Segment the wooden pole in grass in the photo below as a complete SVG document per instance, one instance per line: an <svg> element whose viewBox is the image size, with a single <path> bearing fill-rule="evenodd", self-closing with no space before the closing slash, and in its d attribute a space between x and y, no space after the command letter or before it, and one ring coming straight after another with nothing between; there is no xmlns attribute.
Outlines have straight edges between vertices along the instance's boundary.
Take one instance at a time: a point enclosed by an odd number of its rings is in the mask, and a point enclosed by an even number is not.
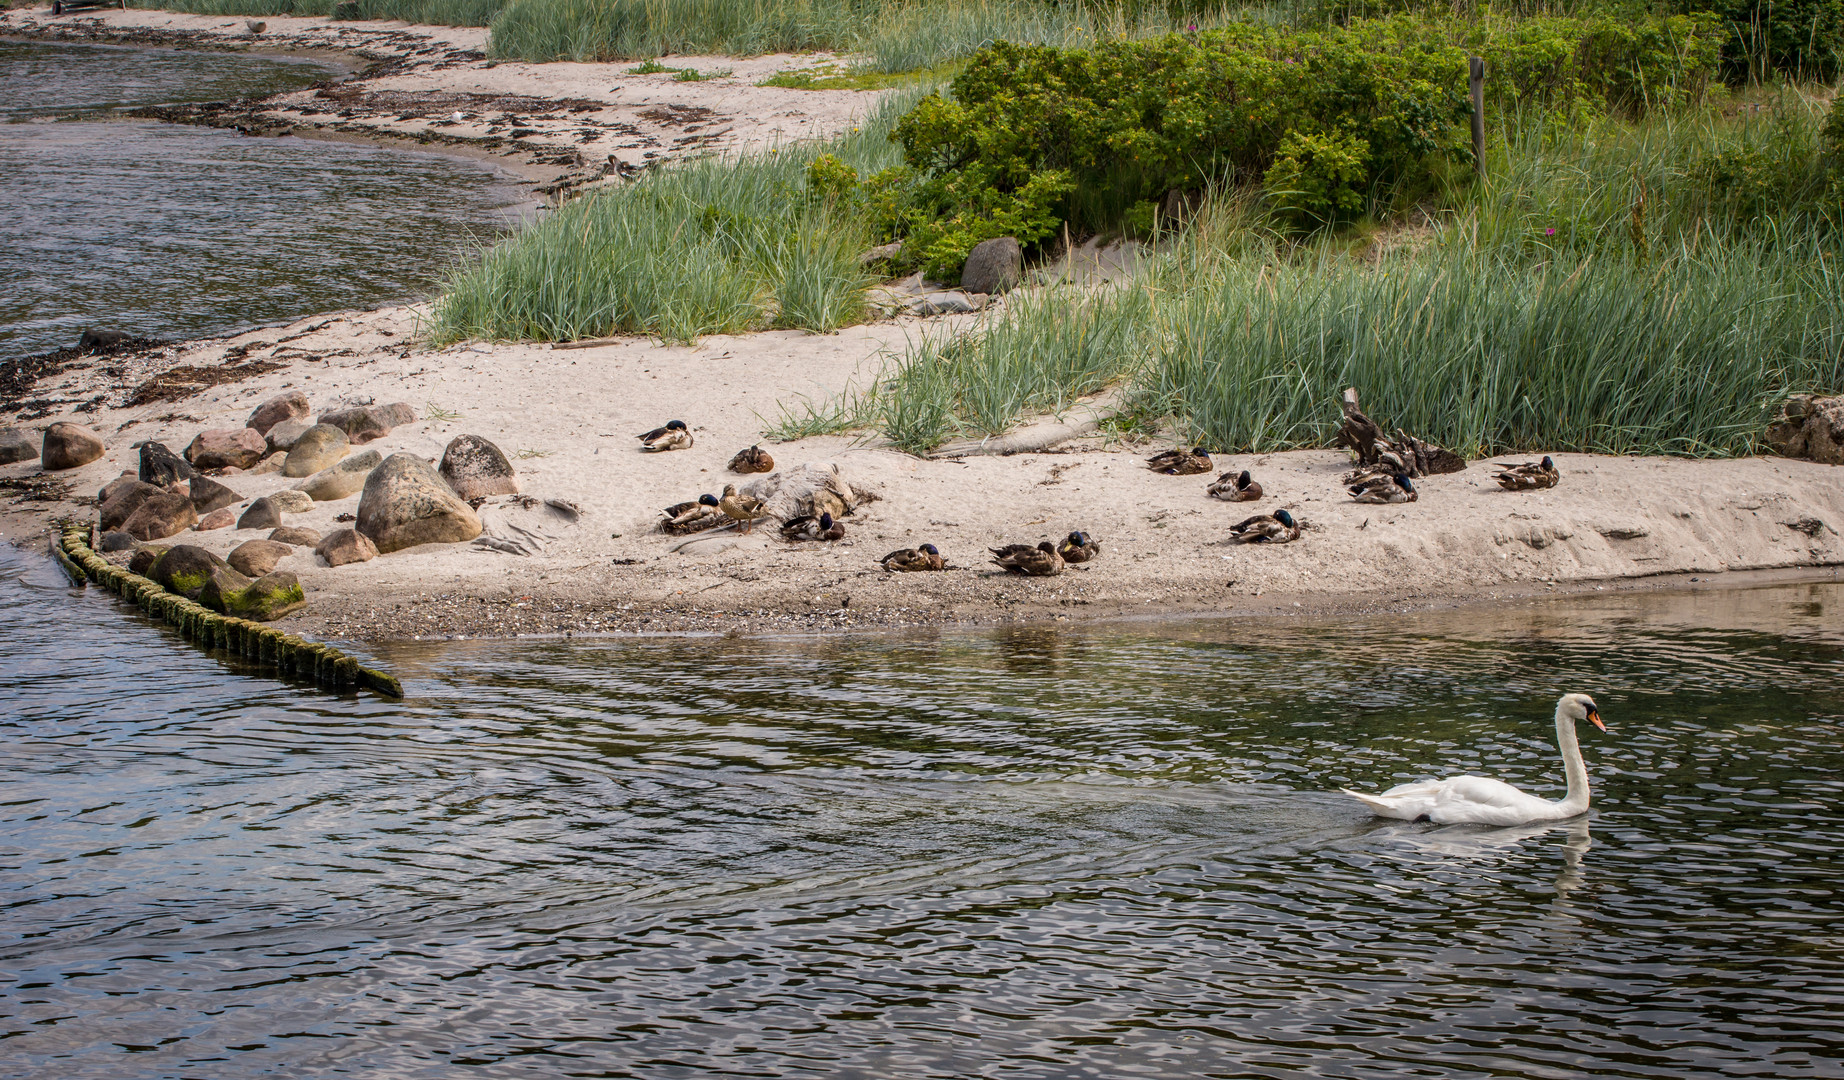
<svg viewBox="0 0 1844 1080"><path fill-rule="evenodd" d="M1470 74L1471 130L1477 176L1482 183L1486 177L1484 109L1484 86L1485 64L1482 58L1472 56L1469 60Z"/></svg>

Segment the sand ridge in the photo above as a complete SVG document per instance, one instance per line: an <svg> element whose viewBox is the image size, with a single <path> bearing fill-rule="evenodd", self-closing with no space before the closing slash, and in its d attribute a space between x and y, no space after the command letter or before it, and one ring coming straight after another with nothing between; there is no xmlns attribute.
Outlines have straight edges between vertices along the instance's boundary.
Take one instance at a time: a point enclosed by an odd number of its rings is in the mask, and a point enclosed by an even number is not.
<svg viewBox="0 0 1844 1080"><path fill-rule="evenodd" d="M136 463L138 442L154 438L180 450L200 428L240 426L257 403L285 389L305 390L317 412L347 403L409 401L421 417L368 447L438 459L450 438L466 433L490 438L513 460L524 494L580 505L579 521L502 496L481 507L491 532L534 541L539 553L524 557L470 545L428 546L334 569L301 550L280 565L300 575L311 604L284 622L294 631L340 638L653 630L774 630L840 626L980 624L1021 620L1171 614L1389 610L1677 575L1708 581L1743 571L1830 568L1844 563L1844 486L1835 467L1775 458L1718 461L1555 454L1564 479L1553 491L1510 494L1491 483L1489 462L1422 481L1417 504L1372 507L1349 502L1338 483L1348 458L1336 450L1222 456L1221 469L1251 469L1269 494L1258 504L1227 504L1204 494L1209 476L1161 477L1143 466L1154 445L1124 445L1090 437L1043 452L926 461L851 435L764 444L781 468L829 460L881 498L847 518L848 536L839 544L784 544L770 526L674 551L681 540L656 531L660 508L746 479L724 471L735 451L762 440L765 422L804 399L819 401L876 377L888 352L943 321L903 318L816 336L792 330L705 338L693 347L631 337L597 348L472 343L431 350L415 343L419 307L339 314L163 350L158 359L74 367L44 389L63 403L37 422L75 418L105 435L106 459L64 475L80 498ZM1097 561L1044 580L1004 575L988 563L987 547L1061 537L1073 528L1088 531L1104 545ZM151 368L268 359L280 368L176 402L121 406ZM1280 506L1305 523L1302 540L1280 548L1229 545L1228 524ZM40 544L48 521L84 507L26 502L4 508L0 530L20 543ZM888 550L933 541L957 568L938 574L887 575L876 562ZM690 450L643 455L635 435L675 417L688 421L697 441ZM355 495L288 520L324 532L357 509ZM225 530L175 536L222 554L266 532ZM273 475L231 475L222 481L251 498L296 483ZM37 465L0 466L0 478L35 474Z"/></svg>

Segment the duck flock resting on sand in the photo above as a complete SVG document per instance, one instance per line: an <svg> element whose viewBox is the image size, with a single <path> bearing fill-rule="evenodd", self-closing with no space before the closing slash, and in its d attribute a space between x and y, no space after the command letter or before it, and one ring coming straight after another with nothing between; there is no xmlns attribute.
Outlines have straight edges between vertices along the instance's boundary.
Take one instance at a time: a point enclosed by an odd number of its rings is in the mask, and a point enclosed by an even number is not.
<svg viewBox="0 0 1844 1080"><path fill-rule="evenodd" d="M661 530L680 535L727 524L747 534L760 519L773 516L762 499L739 492L735 484L727 484L720 495L708 494L664 508ZM1071 532L1061 543L1011 544L989 550L992 564L1007 572L1027 576L1053 576L1070 566L1090 562L1100 554L1101 544L1080 530ZM1408 463L1386 448L1343 477L1343 488L1355 503L1386 505L1416 502L1419 497ZM1253 515L1229 526L1229 542L1239 544L1288 544L1301 538L1302 524L1284 507L1270 513ZM1503 489L1516 492L1555 488L1561 473L1547 455L1536 463L1498 463L1493 478ZM846 535L845 523L828 510L817 508L815 512L786 519L780 526L780 537L789 543L838 541ZM1210 451L1201 448L1165 450L1148 458L1148 468L1163 475L1182 476L1206 474L1215 470ZM892 573L940 571L953 568L933 543L892 551L877 562ZM1247 470L1231 470L1205 485L1207 496L1229 502L1258 502L1264 497L1263 487ZM695 440L684 420L673 420L638 437L645 453L691 448ZM736 453L727 465L730 472L747 475L774 471L773 456L756 444ZM1407 443L1424 453L1441 450L1411 439Z"/></svg>

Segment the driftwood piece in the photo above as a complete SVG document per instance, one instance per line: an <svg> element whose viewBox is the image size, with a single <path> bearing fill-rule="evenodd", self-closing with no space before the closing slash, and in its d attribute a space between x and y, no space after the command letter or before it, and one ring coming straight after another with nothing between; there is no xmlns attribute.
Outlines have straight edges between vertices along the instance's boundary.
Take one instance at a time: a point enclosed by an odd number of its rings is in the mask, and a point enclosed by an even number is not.
<svg viewBox="0 0 1844 1080"><path fill-rule="evenodd" d="M1433 443L1421 440L1398 428L1397 439L1393 441L1383 436L1381 428L1360 410L1356 388L1348 388L1343 391L1341 403L1344 419L1333 441L1334 446L1348 448L1356 453L1360 470L1377 467L1417 478L1426 475L1456 472L1466 468L1465 458Z"/></svg>

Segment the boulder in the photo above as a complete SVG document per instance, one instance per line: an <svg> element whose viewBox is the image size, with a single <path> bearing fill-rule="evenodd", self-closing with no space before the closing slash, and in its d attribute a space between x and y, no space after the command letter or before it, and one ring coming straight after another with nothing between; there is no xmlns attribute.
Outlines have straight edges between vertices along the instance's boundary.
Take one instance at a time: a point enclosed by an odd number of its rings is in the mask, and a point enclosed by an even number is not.
<svg viewBox="0 0 1844 1080"><path fill-rule="evenodd" d="M348 457L314 475L296 486L296 490L304 492L317 502L335 501L359 492L363 489L369 476L384 460L376 450L368 450Z"/></svg>
<svg viewBox="0 0 1844 1080"><path fill-rule="evenodd" d="M104 553L110 553L135 549L138 542L133 537L126 533L118 531L110 531L102 534L98 542L97 550Z"/></svg>
<svg viewBox="0 0 1844 1080"><path fill-rule="evenodd" d="M226 588L218 584L222 575L215 575L202 594L200 603L234 617L266 622L275 620L305 606L305 595L295 574L287 571L274 571L236 589Z"/></svg>
<svg viewBox="0 0 1844 1080"><path fill-rule="evenodd" d="M172 536L186 529L198 521L198 514L188 496L173 491L160 491L144 500L121 524L120 530L142 541L151 541Z"/></svg>
<svg viewBox="0 0 1844 1080"><path fill-rule="evenodd" d="M196 469L162 443L149 441L140 446L139 477L141 481L166 487L191 478L196 475Z"/></svg>
<svg viewBox="0 0 1844 1080"><path fill-rule="evenodd" d="M119 530L123 523L150 498L158 494L167 493L167 489L135 480L125 484L117 482L104 489L110 497L101 504L99 526L104 531Z"/></svg>
<svg viewBox="0 0 1844 1080"><path fill-rule="evenodd" d="M242 496L231 488L205 476L195 476L188 483L189 497L197 513L202 516L216 510L228 507L242 500Z"/></svg>
<svg viewBox="0 0 1844 1080"><path fill-rule="evenodd" d="M315 501L306 493L295 489L283 489L265 497L282 512L286 514L299 514L312 510Z"/></svg>
<svg viewBox="0 0 1844 1080"><path fill-rule="evenodd" d="M90 430L79 425L66 422L56 422L46 428L43 434L40 457L42 468L47 471L58 471L76 468L100 459L104 454L104 445L100 437Z"/></svg>
<svg viewBox="0 0 1844 1080"><path fill-rule="evenodd" d="M0 464L9 464L35 460L40 456L41 437L26 429L17 427L0 428Z"/></svg>
<svg viewBox="0 0 1844 1080"><path fill-rule="evenodd" d="M339 428L345 432L352 444L364 444L388 434L391 428L415 421L415 412L406 402L380 406L376 405L351 408L322 413L318 423Z"/></svg>
<svg viewBox="0 0 1844 1080"><path fill-rule="evenodd" d="M314 552L324 560L329 567L333 567L370 560L378 556L378 549L368 537L352 528L347 527L332 531L315 545Z"/></svg>
<svg viewBox="0 0 1844 1080"><path fill-rule="evenodd" d="M302 435L316 426L311 420L304 418L290 418L279 422L268 430L265 435L266 442L271 451L285 452L293 447Z"/></svg>
<svg viewBox="0 0 1844 1080"><path fill-rule="evenodd" d="M265 401L254 410L246 422L246 426L260 434L265 434L278 423L286 420L307 417L310 412L309 402L304 394L299 391L292 391L272 397Z"/></svg>
<svg viewBox="0 0 1844 1080"><path fill-rule="evenodd" d="M138 575L151 577L151 569L158 559L172 549L165 546L155 545L149 545L137 549L129 560L128 567L129 571Z"/></svg>
<svg viewBox="0 0 1844 1080"><path fill-rule="evenodd" d="M86 355L116 347L130 342L134 339L125 331L92 328L84 331L80 337L79 350Z"/></svg>
<svg viewBox="0 0 1844 1080"><path fill-rule="evenodd" d="M271 572L281 559L293 553L294 548L287 544L265 539L247 541L231 551L227 559L231 567L252 578L259 578Z"/></svg>
<svg viewBox="0 0 1844 1080"><path fill-rule="evenodd" d="M964 264L960 287L967 292L994 294L1004 292L1017 285L1022 280L1022 253L1020 243L1012 237L1000 237L981 242L973 247Z"/></svg>
<svg viewBox="0 0 1844 1080"><path fill-rule="evenodd" d="M266 443L262 435L248 428L212 429L200 432L186 450L184 456L196 469L249 468L258 463L266 451Z"/></svg>
<svg viewBox="0 0 1844 1080"><path fill-rule="evenodd" d="M1844 464L1844 397L1825 398L1807 394L1798 394L1790 397L1783 405L1779 415L1766 431L1766 441L1775 452L1785 457L1802 458L1825 464Z"/></svg>
<svg viewBox="0 0 1844 1080"><path fill-rule="evenodd" d="M212 511L201 517L199 521L195 527L197 531L211 531L230 527L235 521L237 516L229 506Z"/></svg>
<svg viewBox="0 0 1844 1080"><path fill-rule="evenodd" d="M428 543L455 543L471 541L482 533L481 523L471 508L457 496L428 461L409 453L392 454L367 479L358 505L356 528L372 540L381 554Z"/></svg>
<svg viewBox="0 0 1844 1080"><path fill-rule="evenodd" d="M272 529L282 524L282 511L267 497L254 500L239 518L236 524L236 529Z"/></svg>
<svg viewBox="0 0 1844 1080"><path fill-rule="evenodd" d="M279 474L285 466L286 452L275 452L270 454L254 467L247 471L252 475Z"/></svg>
<svg viewBox="0 0 1844 1080"><path fill-rule="evenodd" d="M518 493L518 486L514 469L502 451L492 442L482 437L462 434L449 443L442 459L439 473L461 499L470 501L495 495Z"/></svg>
<svg viewBox="0 0 1844 1080"><path fill-rule="evenodd" d="M221 613L226 611L226 598L235 596L252 583L252 579L224 564L223 560L219 560L206 571L204 581L194 599L203 606Z"/></svg>
<svg viewBox="0 0 1844 1080"><path fill-rule="evenodd" d="M142 574L157 582L169 591L196 601L214 570L222 570L235 574L224 560L200 547L182 544L167 548L147 548L137 552L130 564L131 571ZM145 569L137 569L136 563L150 552L155 552Z"/></svg>
<svg viewBox="0 0 1844 1080"><path fill-rule="evenodd" d="M282 471L284 476L295 478L308 477L332 465L348 455L350 451L350 442L345 431L337 427L325 424L317 424L302 434L288 452Z"/></svg>
<svg viewBox="0 0 1844 1080"><path fill-rule="evenodd" d="M117 494L139 482L135 473L131 471L124 471L118 477L106 484L99 490L96 500L98 505L106 503Z"/></svg>
<svg viewBox="0 0 1844 1080"><path fill-rule="evenodd" d="M269 540L294 546L316 547L321 541L320 534L311 529L284 526L272 530L268 537Z"/></svg>

